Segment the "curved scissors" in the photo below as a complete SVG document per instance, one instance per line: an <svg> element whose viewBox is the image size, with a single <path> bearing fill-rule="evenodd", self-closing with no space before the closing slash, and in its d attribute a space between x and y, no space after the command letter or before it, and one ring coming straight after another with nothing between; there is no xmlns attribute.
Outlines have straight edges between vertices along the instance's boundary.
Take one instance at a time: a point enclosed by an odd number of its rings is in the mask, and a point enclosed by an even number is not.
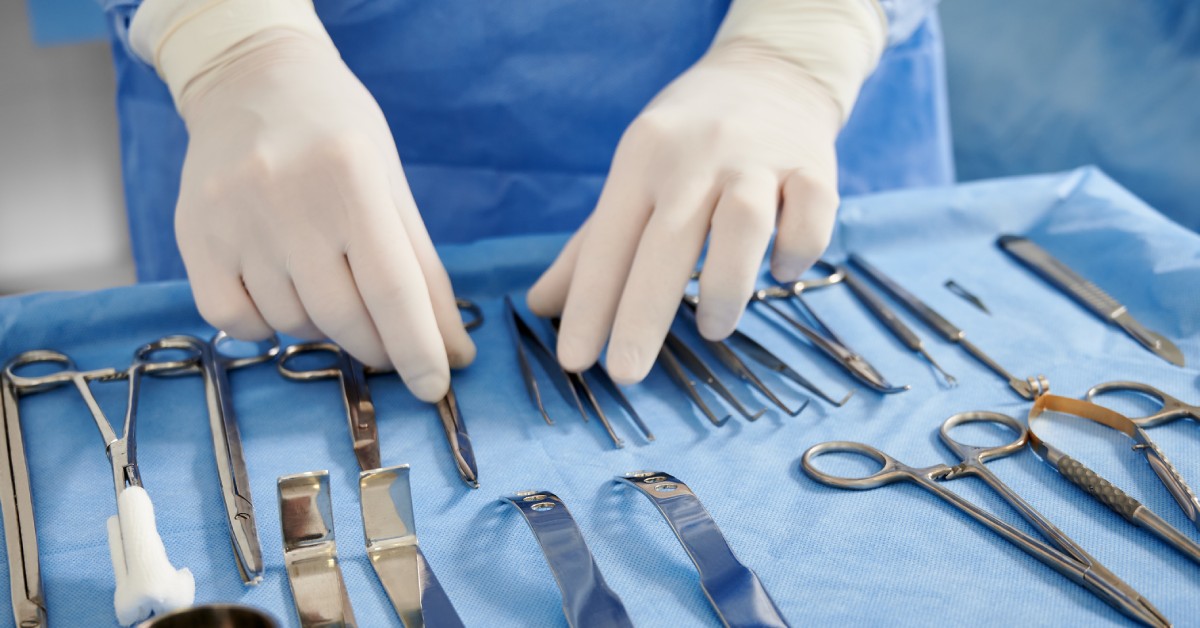
<svg viewBox="0 0 1200 628"><path fill-rule="evenodd" d="M1024 448L1027 438L1025 426L1012 417L992 412L967 412L950 416L938 430L942 441L961 461L952 467L940 464L925 468L911 467L866 444L842 441L819 443L803 453L802 464L805 472L819 482L838 488L864 490L899 482L913 482L951 504L963 513L1081 586L1126 615L1151 626L1169 626L1170 622L1134 589L1107 570L984 466L987 461L1015 454ZM1050 543L1034 538L944 487L939 482L969 476L978 477L1030 522ZM873 474L857 478L840 477L821 471L813 463L814 458L833 452L854 453L880 462L881 468ZM1004 445L987 447L969 445L956 440L949 434L953 427L968 423L993 423L1005 426L1016 433L1016 438Z"/></svg>
<svg viewBox="0 0 1200 628"><path fill-rule="evenodd" d="M1095 402L1095 398L1107 394L1119 392L1134 392L1150 399L1158 404L1159 408L1156 412L1140 417L1129 417L1133 422L1143 428L1152 427L1184 418L1189 418L1200 421L1200 406L1187 404L1175 397L1168 394L1157 388L1147 384L1133 381L1112 381L1096 385L1088 391L1086 396L1088 401Z"/></svg>
<svg viewBox="0 0 1200 628"><path fill-rule="evenodd" d="M288 346L281 354L277 363L278 370L284 377L297 381L310 381L322 379L337 379L341 386L353 448L361 471L367 471L382 468L381 456L375 409L366 378L372 371L335 344L328 342L313 342ZM332 355L334 362L329 366L319 366L309 369L294 368L289 362L301 354L327 353Z"/></svg>
<svg viewBox="0 0 1200 628"><path fill-rule="evenodd" d="M760 302L798 331L815 347L837 363L846 371L876 391L883 393L897 393L909 390L910 386L893 386L862 356L848 347L844 341L828 326L802 298L802 294L808 290L831 286L842 282L846 275L843 269L819 259L813 267L826 275L821 277L801 280L779 286L773 286L757 290L752 297L752 301ZM796 310L813 322L811 326L788 314L770 301L793 297Z"/></svg>

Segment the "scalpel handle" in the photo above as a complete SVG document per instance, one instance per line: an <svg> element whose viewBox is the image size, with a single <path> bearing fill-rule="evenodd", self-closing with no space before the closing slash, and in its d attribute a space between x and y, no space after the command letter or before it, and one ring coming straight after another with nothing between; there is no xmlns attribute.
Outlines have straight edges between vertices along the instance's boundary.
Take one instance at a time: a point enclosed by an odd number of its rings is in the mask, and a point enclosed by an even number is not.
<svg viewBox="0 0 1200 628"><path fill-rule="evenodd" d="M848 260L881 286L928 326L945 339L952 342L956 342L964 336L962 331L889 277L857 255L851 254Z"/></svg>
<svg viewBox="0 0 1200 628"><path fill-rule="evenodd" d="M1110 322L1126 310L1123 306L1097 286L1075 272L1038 245L1024 237L1005 235L996 240L999 247L1053 285L1069 295L1102 319Z"/></svg>

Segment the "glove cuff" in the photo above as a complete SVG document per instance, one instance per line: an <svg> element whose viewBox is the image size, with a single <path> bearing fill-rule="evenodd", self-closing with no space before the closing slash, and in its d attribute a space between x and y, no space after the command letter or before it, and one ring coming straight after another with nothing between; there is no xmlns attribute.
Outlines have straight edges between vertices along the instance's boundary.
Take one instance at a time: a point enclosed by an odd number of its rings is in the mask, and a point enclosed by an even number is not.
<svg viewBox="0 0 1200 628"><path fill-rule="evenodd" d="M316 13L311 0L145 0L133 19L130 29L130 43L136 54L154 67L167 85L178 109L184 96L206 72L231 60L236 55L231 52L238 44L267 29L289 29L334 47Z"/></svg>
<svg viewBox="0 0 1200 628"><path fill-rule="evenodd" d="M796 66L825 88L839 110L842 124L849 116L863 81L873 72L886 45L888 29L887 18L877 0L734 0L712 44L712 49L746 46Z"/></svg>

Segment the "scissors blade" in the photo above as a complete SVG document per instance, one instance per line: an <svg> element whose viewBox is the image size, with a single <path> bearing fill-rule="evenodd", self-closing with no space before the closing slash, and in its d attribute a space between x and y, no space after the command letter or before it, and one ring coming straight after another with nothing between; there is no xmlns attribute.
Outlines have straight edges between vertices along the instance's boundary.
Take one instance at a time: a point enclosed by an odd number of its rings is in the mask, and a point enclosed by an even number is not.
<svg viewBox="0 0 1200 628"><path fill-rule="evenodd" d="M445 433L446 438L459 473L464 482L472 488L479 488L478 475L478 470L470 438L458 406L455 394L452 385L443 399L437 403L437 408Z"/></svg>

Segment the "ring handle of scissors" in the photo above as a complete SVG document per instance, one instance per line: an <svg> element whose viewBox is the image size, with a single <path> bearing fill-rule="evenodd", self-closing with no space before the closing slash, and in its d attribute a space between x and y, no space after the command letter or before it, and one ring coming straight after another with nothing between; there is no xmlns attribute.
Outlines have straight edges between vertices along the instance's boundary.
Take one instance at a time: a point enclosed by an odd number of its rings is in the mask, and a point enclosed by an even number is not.
<svg viewBox="0 0 1200 628"><path fill-rule="evenodd" d="M4 375L16 388L25 393L44 391L66 383L75 381L77 377L82 377L86 380L101 379L118 379L125 376L124 372L109 368L80 372L71 358L60 352L51 350L31 350L23 353L10 360L4 369ZM23 376L16 373L17 369L33 364L52 364L60 366L58 370L38 376Z"/></svg>
<svg viewBox="0 0 1200 628"><path fill-rule="evenodd" d="M830 286L842 282L845 277L845 270L823 260L819 260L812 266L824 275L819 277L808 279L803 279L783 284L772 285L756 290L751 299L761 301L768 299L785 299L800 295L807 290Z"/></svg>
<svg viewBox="0 0 1200 628"><path fill-rule="evenodd" d="M134 362L141 365L142 371L147 374L165 376L179 375L194 372L199 369L203 358L203 342L194 337L186 335L171 335L143 345L134 352ZM186 356L176 359L157 359L155 354L162 351L184 351Z"/></svg>
<svg viewBox="0 0 1200 628"><path fill-rule="evenodd" d="M464 329L469 332L482 326L484 319L484 315L481 307L469 299L461 298L456 298L456 304L459 310L469 313L471 317L463 321Z"/></svg>
<svg viewBox="0 0 1200 628"><path fill-rule="evenodd" d="M1086 398L1089 402L1095 403L1095 398L1109 394L1121 392L1133 392L1148 398L1160 406L1157 411L1141 417L1129 417L1133 422L1141 427L1152 427L1176 419L1190 416L1200 418L1200 412L1195 408L1153 386L1139 382L1129 381L1111 381L1096 385L1087 391Z"/></svg>
<svg viewBox="0 0 1200 628"><path fill-rule="evenodd" d="M222 362L225 369L235 369L272 360L280 353L280 344L278 336L273 335L268 339L254 343L258 351L251 355L240 357L229 356L221 352L221 346L226 343L235 341L223 331L218 331L212 338L209 343L214 360Z"/></svg>
<svg viewBox="0 0 1200 628"><path fill-rule="evenodd" d="M986 411L972 411L954 414L943 423L939 431L939 435L944 444L964 461L976 461L980 463L1017 453L1025 447L1027 440L1027 431L1024 425L1014 418L1001 413ZM1007 444L996 446L985 446L971 445L955 439L949 434L955 427L970 423L991 423L1005 426L1016 434L1016 438Z"/></svg>
<svg viewBox="0 0 1200 628"><path fill-rule="evenodd" d="M879 450L867 444L847 441L830 441L817 444L809 448L802 456L802 466L808 475L821 483L838 488L860 490L871 489L895 482L916 480L920 475L918 471L903 464ZM817 457L832 453L849 453L873 459L881 465L880 469L871 474L861 477L847 477L830 474L817 468L813 461Z"/></svg>
<svg viewBox="0 0 1200 628"><path fill-rule="evenodd" d="M286 378L299 381L333 378L340 376L342 366L344 351L341 347L331 342L309 342L292 345L283 349L276 363L278 371ZM319 352L326 352L333 356L335 363L329 366L321 366L309 369L299 369L291 366L290 361L301 355Z"/></svg>

